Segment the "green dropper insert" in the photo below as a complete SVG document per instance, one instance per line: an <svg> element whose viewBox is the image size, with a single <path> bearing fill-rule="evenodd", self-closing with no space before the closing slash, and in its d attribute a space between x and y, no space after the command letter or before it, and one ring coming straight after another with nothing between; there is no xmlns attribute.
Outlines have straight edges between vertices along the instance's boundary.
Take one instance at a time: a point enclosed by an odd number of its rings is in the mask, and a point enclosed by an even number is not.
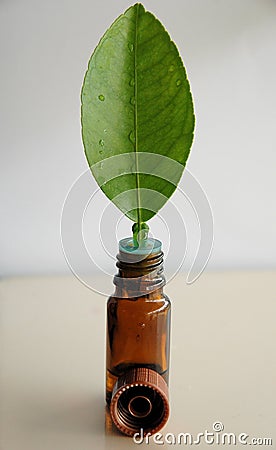
<svg viewBox="0 0 276 450"><path fill-rule="evenodd" d="M146 223L139 224L135 222L132 228L133 233L133 237L125 238L119 241L119 250L128 253L139 255L147 255L153 253L159 253L161 250L162 244L159 240L148 237L149 228Z"/></svg>

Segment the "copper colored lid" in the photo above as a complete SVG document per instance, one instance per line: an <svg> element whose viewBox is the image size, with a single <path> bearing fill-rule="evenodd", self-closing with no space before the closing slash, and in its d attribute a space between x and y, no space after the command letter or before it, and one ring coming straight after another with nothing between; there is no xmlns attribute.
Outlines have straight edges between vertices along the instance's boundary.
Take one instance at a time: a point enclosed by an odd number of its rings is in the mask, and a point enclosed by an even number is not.
<svg viewBox="0 0 276 450"><path fill-rule="evenodd" d="M132 437L137 432L145 434L149 433L153 434L157 432L164 426L168 419L169 415L168 387L162 376L153 370L145 368L135 368L128 371L118 379L114 387L110 407L110 411L112 419L117 428L123 433Z"/></svg>

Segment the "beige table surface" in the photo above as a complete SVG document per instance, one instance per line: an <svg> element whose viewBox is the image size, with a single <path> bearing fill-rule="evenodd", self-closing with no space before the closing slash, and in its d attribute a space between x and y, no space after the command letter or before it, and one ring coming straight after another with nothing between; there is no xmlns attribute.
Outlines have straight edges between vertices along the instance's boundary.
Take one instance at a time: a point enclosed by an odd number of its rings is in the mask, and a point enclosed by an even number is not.
<svg viewBox="0 0 276 450"><path fill-rule="evenodd" d="M0 450L68 450L117 449L159 447L152 439L139 446L130 438L120 436L105 425L104 386L105 342L105 298L85 288L73 277L8 278L0 282L1 343L0 392ZM186 286L184 275L178 275L167 287L166 291L171 298L173 306L170 391L171 401L171 415L161 437L161 448L174 448L164 440L174 439L166 433L172 433L175 437L182 432L190 433L196 440L196 434L206 431L213 432L213 422L220 421L224 426L224 432L249 435L248 442L253 438L272 438L272 445L268 448L276 448L276 416L275 411L276 391L275 387L276 379L275 347L276 339L275 272L223 272L219 273L204 273L194 285ZM191 446L200 448L227 447L219 444L209 445L203 443ZM177 448L189 447L182 442ZM236 448L247 447L237 442Z"/></svg>

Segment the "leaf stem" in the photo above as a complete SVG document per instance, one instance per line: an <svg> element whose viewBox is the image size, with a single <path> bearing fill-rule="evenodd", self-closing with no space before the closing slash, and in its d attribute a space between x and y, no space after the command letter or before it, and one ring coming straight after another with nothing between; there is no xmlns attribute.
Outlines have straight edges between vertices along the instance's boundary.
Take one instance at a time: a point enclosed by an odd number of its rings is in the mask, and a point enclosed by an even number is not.
<svg viewBox="0 0 276 450"><path fill-rule="evenodd" d="M135 248L142 247L148 239L149 227L146 223L142 222L140 224L138 223L134 223L132 227L133 237L133 241Z"/></svg>

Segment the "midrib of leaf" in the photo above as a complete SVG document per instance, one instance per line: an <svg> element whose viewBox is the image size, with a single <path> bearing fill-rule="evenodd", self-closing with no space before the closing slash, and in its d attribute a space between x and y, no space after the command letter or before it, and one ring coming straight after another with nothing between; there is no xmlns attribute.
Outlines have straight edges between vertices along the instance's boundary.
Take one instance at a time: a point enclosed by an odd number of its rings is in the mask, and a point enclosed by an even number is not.
<svg viewBox="0 0 276 450"><path fill-rule="evenodd" d="M138 33L138 26L139 8L140 4L137 4L136 11L135 35L134 52L134 96L135 100L134 109L134 116L135 138L134 146L135 158L135 162L136 184L137 210L137 214L138 230L140 230L140 226L142 221L141 218L141 214L140 183L139 175L138 152L138 114L137 105L138 101L137 96L138 89L137 88L137 55Z"/></svg>

